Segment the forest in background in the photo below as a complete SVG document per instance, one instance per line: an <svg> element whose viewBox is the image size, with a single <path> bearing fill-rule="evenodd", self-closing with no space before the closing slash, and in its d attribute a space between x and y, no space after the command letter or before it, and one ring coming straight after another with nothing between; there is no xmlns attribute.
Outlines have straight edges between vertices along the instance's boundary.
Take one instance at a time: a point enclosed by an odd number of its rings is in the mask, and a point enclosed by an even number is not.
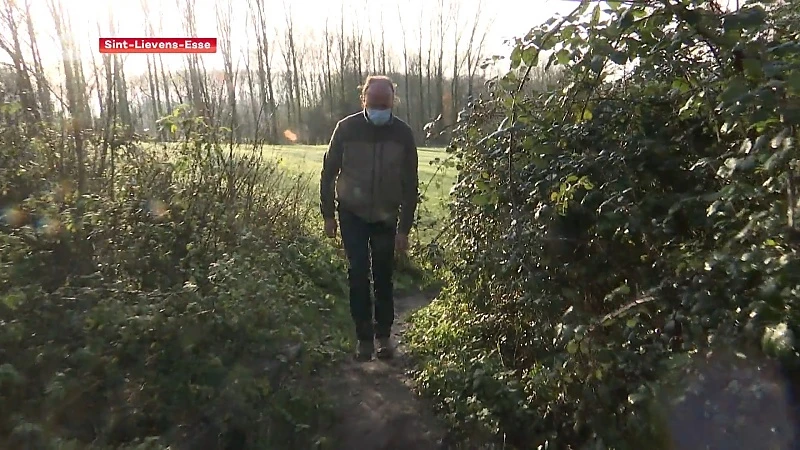
<svg viewBox="0 0 800 450"><path fill-rule="evenodd" d="M487 64L493 57L485 52L486 34L493 25L491 11L484 2L475 3L476 14L467 16L453 0L438 0L422 11L405 14L399 2L396 13L381 19L398 23L405 38L376 33L358 10L367 4L349 4L337 17L326 21L323 29L300 29L295 25L297 12L287 6L276 16L266 0L249 0L235 8L247 8L234 14L233 0L217 1L214 12L222 68L207 68L203 55L186 55L183 69L165 68L163 55L133 55L146 58L146 69L138 68L138 73L125 66L126 55L99 55L94 42L80 35L80 17L71 17L60 0L46 0L50 17L32 17L30 0L20 1L4 0L1 20L5 31L0 46L13 64L3 68L4 83L19 85L20 101L32 121L66 114L76 119L75 127L103 129L108 133L142 133L164 142L175 138L168 128L156 126L159 118L171 114L178 105L186 105L221 126L233 129L232 139L245 142L325 144L336 121L360 108L359 87L369 74L387 74L398 84L397 114L407 120L423 141L427 124L438 119L434 134L456 123L460 109L486 90ZM197 35L197 0L178 0L167 16L153 11L151 2L141 1L146 35L161 36L165 21L179 22L185 36ZM58 69L59 81L48 76L41 55L42 30L49 30L51 23L64 58ZM106 22L94 24L102 36L115 36L121 17L115 16L109 8ZM231 38L242 24L233 22L245 19L248 36L242 49L233 47ZM440 136L434 143L447 142Z"/></svg>

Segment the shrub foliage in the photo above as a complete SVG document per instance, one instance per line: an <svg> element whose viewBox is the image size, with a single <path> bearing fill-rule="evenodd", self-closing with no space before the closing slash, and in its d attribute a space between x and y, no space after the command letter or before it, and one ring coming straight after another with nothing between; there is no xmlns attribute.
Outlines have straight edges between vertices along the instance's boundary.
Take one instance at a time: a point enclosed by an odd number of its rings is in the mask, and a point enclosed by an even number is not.
<svg viewBox="0 0 800 450"><path fill-rule="evenodd" d="M518 40L511 58L512 70L495 84L490 97L473 102L450 147L461 171L450 202L454 225L447 248L450 288L432 306L417 315L410 343L421 364L417 376L422 391L435 398L443 411L473 439L487 438L511 448L786 448L794 430L792 392L797 388L798 360L793 337L797 333L800 231L796 223L798 187L796 143L800 121L800 52L797 1L748 3L735 10L721 10L714 1L668 0L657 2L582 2L571 15L549 21ZM529 89L531 68L541 64L561 71L558 83Z"/></svg>
<svg viewBox="0 0 800 450"><path fill-rule="evenodd" d="M346 339L341 333L345 309L333 299L343 294L341 259L306 228L309 209L304 181L287 177L273 165L239 154L225 145L224 130L209 128L182 107L162 123L184 137L180 144L167 150L133 142L111 143L111 167L102 168L88 160L83 171L77 171L76 148L44 123L35 131L25 128L14 103L3 105L0 130L0 205L4 213L0 229L0 404L0 447L9 449L128 448L311 448L328 416L306 377L337 353ZM84 131L84 153L100 154L104 142Z"/></svg>

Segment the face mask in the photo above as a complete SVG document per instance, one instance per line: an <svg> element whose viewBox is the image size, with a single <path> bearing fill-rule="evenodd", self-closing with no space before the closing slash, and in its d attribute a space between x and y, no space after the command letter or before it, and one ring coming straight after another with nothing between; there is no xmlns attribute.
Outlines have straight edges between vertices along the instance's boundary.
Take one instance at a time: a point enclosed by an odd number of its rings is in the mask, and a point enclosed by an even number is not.
<svg viewBox="0 0 800 450"><path fill-rule="evenodd" d="M369 108L366 110L369 121L375 125L380 126L384 125L390 121L392 113L391 109L382 109L384 110L370 109Z"/></svg>

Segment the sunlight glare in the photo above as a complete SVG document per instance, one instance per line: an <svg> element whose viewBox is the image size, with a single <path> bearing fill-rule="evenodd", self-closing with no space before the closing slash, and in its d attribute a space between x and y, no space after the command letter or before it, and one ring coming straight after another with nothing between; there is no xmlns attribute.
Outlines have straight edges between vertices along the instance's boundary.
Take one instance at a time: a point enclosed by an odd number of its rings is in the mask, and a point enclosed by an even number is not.
<svg viewBox="0 0 800 450"><path fill-rule="evenodd" d="M298 136L292 131L288 129L286 130L285 130L283 134L285 138L292 142L296 142L298 138Z"/></svg>

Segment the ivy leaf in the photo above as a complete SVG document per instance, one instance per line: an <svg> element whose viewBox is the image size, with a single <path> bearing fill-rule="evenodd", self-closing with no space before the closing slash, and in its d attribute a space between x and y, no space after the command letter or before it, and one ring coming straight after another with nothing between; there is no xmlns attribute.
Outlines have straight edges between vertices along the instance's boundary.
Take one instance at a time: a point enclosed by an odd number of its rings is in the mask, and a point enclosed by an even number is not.
<svg viewBox="0 0 800 450"><path fill-rule="evenodd" d="M632 25L635 19L634 13L630 9L626 9L622 14L619 20L619 28L623 30L626 29Z"/></svg>
<svg viewBox="0 0 800 450"><path fill-rule="evenodd" d="M521 56L521 62L528 66L533 66L537 64L539 54L539 50L533 46L522 51Z"/></svg>
<svg viewBox="0 0 800 450"><path fill-rule="evenodd" d="M610 53L609 58L615 63L619 65L623 65L627 63L629 59L628 55L624 52L618 51L615 50Z"/></svg>
<svg viewBox="0 0 800 450"><path fill-rule="evenodd" d="M751 78L760 78L763 74L763 68L761 63L758 59L752 58L745 58L742 63L744 71L747 76Z"/></svg>
<svg viewBox="0 0 800 450"><path fill-rule="evenodd" d="M570 59L570 52L565 49L560 49L556 54L556 58L558 63L562 65L565 65L569 63Z"/></svg>
<svg viewBox="0 0 800 450"><path fill-rule="evenodd" d="M761 26L763 25L766 19L766 11L760 6L756 5L756 6L743 7L733 16L737 18L738 25L742 28L751 28Z"/></svg>
<svg viewBox="0 0 800 450"><path fill-rule="evenodd" d="M590 109L588 107L583 109L583 110L579 112L579 116L577 118L577 122L580 122L590 120L594 117Z"/></svg>
<svg viewBox="0 0 800 450"><path fill-rule="evenodd" d="M522 51L518 45L512 51L510 55L510 67L513 69L517 68L520 66L522 59Z"/></svg>
<svg viewBox="0 0 800 450"><path fill-rule="evenodd" d="M786 85L791 92L796 94L800 94L800 70L796 70L787 76L786 81Z"/></svg>
<svg viewBox="0 0 800 450"><path fill-rule="evenodd" d="M566 27L561 31L561 36L562 41L567 41L571 40L574 34L575 28L574 24Z"/></svg>
<svg viewBox="0 0 800 450"><path fill-rule="evenodd" d="M600 73L603 69L604 61L603 57L600 55L596 55L594 56L593 56L590 63L590 67L592 71L596 73Z"/></svg>
<svg viewBox="0 0 800 450"><path fill-rule="evenodd" d="M781 122L787 125L796 125L800 124L800 106L794 105L789 105L781 109Z"/></svg>
<svg viewBox="0 0 800 450"><path fill-rule="evenodd" d="M730 104L738 100L750 92L746 82L743 78L737 77L730 80L729 84L726 90L720 95L720 99L723 103Z"/></svg>
<svg viewBox="0 0 800 450"><path fill-rule="evenodd" d="M574 354L578 351L579 345L576 341L572 340L567 345L566 349L569 354Z"/></svg>

